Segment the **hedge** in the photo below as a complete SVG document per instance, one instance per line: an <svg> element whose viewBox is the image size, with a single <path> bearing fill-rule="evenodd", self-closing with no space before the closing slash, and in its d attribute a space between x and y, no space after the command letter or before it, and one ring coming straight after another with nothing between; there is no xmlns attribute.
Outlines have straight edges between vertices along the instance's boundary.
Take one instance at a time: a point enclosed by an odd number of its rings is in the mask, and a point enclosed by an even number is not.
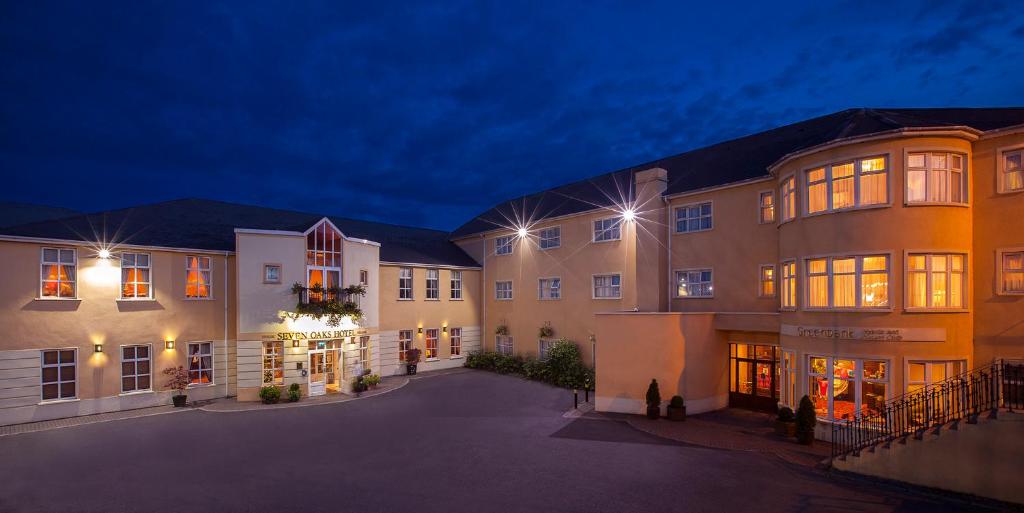
<svg viewBox="0 0 1024 513"><path fill-rule="evenodd" d="M531 380L539 381L565 388L594 388L595 372L583 363L578 346L574 342L564 339L558 339L548 350L544 359L526 358L516 355L507 355L491 351L474 351L467 356L465 367L496 372L502 374L516 374Z"/></svg>

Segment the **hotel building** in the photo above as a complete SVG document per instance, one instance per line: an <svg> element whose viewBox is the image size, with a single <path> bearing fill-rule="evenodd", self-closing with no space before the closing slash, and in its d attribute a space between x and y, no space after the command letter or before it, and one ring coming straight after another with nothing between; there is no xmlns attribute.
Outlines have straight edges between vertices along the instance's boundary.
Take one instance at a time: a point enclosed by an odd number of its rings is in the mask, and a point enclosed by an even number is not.
<svg viewBox="0 0 1024 513"><path fill-rule="evenodd" d="M596 369L598 410L640 413L649 379L658 378L663 396L684 395L691 413L732 406L770 410L809 394L824 421L876 410L888 399L997 358L1022 358L1024 350L1024 109L853 109L750 135L501 203L449 233L202 200L183 200L0 229L0 258L9 270L0 292L0 316L8 334L0 348L0 424L168 402L158 371L173 364L190 368L193 399L229 396L252 401L263 384L301 384L305 394L343 392L361 367L386 375L403 372L403 349L414 346L424 350L423 370L461 365L463 355L480 348L539 358L556 338L573 339ZM332 324L299 313L299 302L322 303L315 291L291 289L294 285L365 288L365 294L333 299L356 302L362 316ZM539 337L540 327L550 328L554 336Z"/></svg>

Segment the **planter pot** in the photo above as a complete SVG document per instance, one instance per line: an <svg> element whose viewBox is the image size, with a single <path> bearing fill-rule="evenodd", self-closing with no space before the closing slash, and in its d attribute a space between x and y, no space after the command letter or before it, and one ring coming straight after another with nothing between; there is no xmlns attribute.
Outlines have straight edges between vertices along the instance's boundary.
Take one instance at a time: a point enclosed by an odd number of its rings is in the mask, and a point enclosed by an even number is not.
<svg viewBox="0 0 1024 513"><path fill-rule="evenodd" d="M173 406L178 407L183 407L187 406L187 395L173 395L172 398Z"/></svg>
<svg viewBox="0 0 1024 513"><path fill-rule="evenodd" d="M649 405L647 408L647 418L655 420L660 417L660 407L655 405Z"/></svg>
<svg viewBox="0 0 1024 513"><path fill-rule="evenodd" d="M790 438L794 437L796 434L796 422L786 422L777 420L775 423L775 430L778 435L783 437Z"/></svg>
<svg viewBox="0 0 1024 513"><path fill-rule="evenodd" d="M676 421L685 421L686 415L686 406L679 407L667 406L667 416L669 420Z"/></svg>
<svg viewBox="0 0 1024 513"><path fill-rule="evenodd" d="M407 364L406 369L407 367L407 374L410 375L415 375L417 372L417 364Z"/></svg>

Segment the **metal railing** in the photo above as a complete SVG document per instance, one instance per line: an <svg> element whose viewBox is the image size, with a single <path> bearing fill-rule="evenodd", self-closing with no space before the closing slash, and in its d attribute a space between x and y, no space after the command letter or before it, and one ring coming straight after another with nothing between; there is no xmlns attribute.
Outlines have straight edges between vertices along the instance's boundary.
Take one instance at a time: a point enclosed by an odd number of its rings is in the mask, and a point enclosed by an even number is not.
<svg viewBox="0 0 1024 513"><path fill-rule="evenodd" d="M341 302L357 300L358 296L354 298L344 290L331 288L317 290L308 288L300 291L300 300L303 304L307 304L327 302Z"/></svg>
<svg viewBox="0 0 1024 513"><path fill-rule="evenodd" d="M843 457L863 449L913 436L921 438L929 428L937 430L947 423L965 420L969 423L975 423L979 415L986 413L994 414L1000 408L1024 410L1024 360L997 360L996 362L958 375L886 401L881 408L859 413L849 420L836 420L832 425L832 458Z"/></svg>

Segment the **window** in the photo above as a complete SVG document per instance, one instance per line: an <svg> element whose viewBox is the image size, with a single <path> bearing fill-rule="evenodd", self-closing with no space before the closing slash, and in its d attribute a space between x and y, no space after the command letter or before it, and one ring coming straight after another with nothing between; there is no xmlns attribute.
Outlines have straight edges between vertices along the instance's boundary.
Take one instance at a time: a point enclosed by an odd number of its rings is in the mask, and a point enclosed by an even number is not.
<svg viewBox="0 0 1024 513"><path fill-rule="evenodd" d="M615 218L611 218L596 220L594 222L594 232L593 241L597 242L619 240L621 239L621 220L620 216Z"/></svg>
<svg viewBox="0 0 1024 513"><path fill-rule="evenodd" d="M413 300L413 272L412 268L401 268L399 275L399 299L406 300Z"/></svg>
<svg viewBox="0 0 1024 513"><path fill-rule="evenodd" d="M514 236L502 236L495 238L495 255L508 255L512 254L513 250L513 246Z"/></svg>
<svg viewBox="0 0 1024 513"><path fill-rule="evenodd" d="M406 362L406 354L409 349L413 347L412 339L413 335L413 330L400 330L398 336L398 354L400 362Z"/></svg>
<svg viewBox="0 0 1024 513"><path fill-rule="evenodd" d="M551 249L560 247L560 227L552 227L540 230L539 235L539 247L542 249Z"/></svg>
<svg viewBox="0 0 1024 513"><path fill-rule="evenodd" d="M794 351L783 350L782 355L782 377L780 401L785 405L793 407L797 407L796 384L796 357Z"/></svg>
<svg viewBox="0 0 1024 513"><path fill-rule="evenodd" d="M598 275L593 277L593 297L596 299L617 299L621 297L621 276L618 274L612 274L610 275Z"/></svg>
<svg viewBox="0 0 1024 513"><path fill-rule="evenodd" d="M212 342L188 343L188 367L190 383L194 385L214 383L212 347Z"/></svg>
<svg viewBox="0 0 1024 513"><path fill-rule="evenodd" d="M907 159L907 203L945 203L962 204L967 202L967 179L964 165L965 159L963 155L952 153L909 153Z"/></svg>
<svg viewBox="0 0 1024 513"><path fill-rule="evenodd" d="M859 413L870 418L876 418L882 411L888 393L888 362L883 360L866 360L813 356L809 358L808 394L815 406L816 413L820 417L830 419L848 419Z"/></svg>
<svg viewBox="0 0 1024 513"><path fill-rule="evenodd" d="M676 294L678 298L690 298L713 297L713 278L711 269L697 269L693 270L683 270L675 272L677 290Z"/></svg>
<svg viewBox="0 0 1024 513"><path fill-rule="evenodd" d="M547 358L549 349L554 345L555 341L553 340L539 339L539 359L543 360Z"/></svg>
<svg viewBox="0 0 1024 513"><path fill-rule="evenodd" d="M263 283L268 284L281 284L281 271L282 269L280 264L264 264L263 269Z"/></svg>
<svg viewBox="0 0 1024 513"><path fill-rule="evenodd" d="M1024 294L1024 250L1020 251L997 252L1000 263L1000 292L1006 294Z"/></svg>
<svg viewBox="0 0 1024 513"><path fill-rule="evenodd" d="M907 307L922 309L960 309L965 307L964 294L966 287L965 256L958 254L909 254L908 259L908 290Z"/></svg>
<svg viewBox="0 0 1024 513"><path fill-rule="evenodd" d="M495 340L495 346L496 350L499 354L508 355L513 355L513 337L506 335L496 335Z"/></svg>
<svg viewBox="0 0 1024 513"><path fill-rule="evenodd" d="M712 227L712 204L708 202L679 207L675 210L676 218L676 233L684 233L710 230Z"/></svg>
<svg viewBox="0 0 1024 513"><path fill-rule="evenodd" d="M513 298L512 281L495 281L495 300L512 300Z"/></svg>
<svg viewBox="0 0 1024 513"><path fill-rule="evenodd" d="M48 248L42 248L41 257L41 298L76 298L76 283L77 255L75 249Z"/></svg>
<svg viewBox="0 0 1024 513"><path fill-rule="evenodd" d="M121 389L122 393L141 391L147 391L151 389L151 358L149 345L130 345L121 347Z"/></svg>
<svg viewBox="0 0 1024 513"><path fill-rule="evenodd" d="M452 358L461 356L461 344L462 328L449 328L450 348L450 355Z"/></svg>
<svg viewBox="0 0 1024 513"><path fill-rule="evenodd" d="M365 287L366 286L368 285L368 271L364 269L363 269L359 271L359 284Z"/></svg>
<svg viewBox="0 0 1024 513"><path fill-rule="evenodd" d="M462 300L462 271L450 271L450 299L455 300Z"/></svg>
<svg viewBox="0 0 1024 513"><path fill-rule="evenodd" d="M57 350L41 350L41 378L42 400L74 399L77 394L76 367L77 349L61 349Z"/></svg>
<svg viewBox="0 0 1024 513"><path fill-rule="evenodd" d="M776 288L775 283L775 265L761 265L759 271L759 297L774 297Z"/></svg>
<svg viewBox="0 0 1024 513"><path fill-rule="evenodd" d="M370 369L370 336L361 336L359 339L359 361L363 369Z"/></svg>
<svg viewBox="0 0 1024 513"><path fill-rule="evenodd" d="M999 184L998 191L1001 193L1006 193L1024 191L1024 149L1014 149L1016 150L1002 152L1001 167L998 180Z"/></svg>
<svg viewBox="0 0 1024 513"><path fill-rule="evenodd" d="M186 298L195 299L207 299L212 297L212 279L211 258L206 256L190 256L186 256Z"/></svg>
<svg viewBox="0 0 1024 513"><path fill-rule="evenodd" d="M814 213L854 208L888 203L888 180L887 161L885 157L878 156L829 165L806 171L807 195L807 213Z"/></svg>
<svg viewBox="0 0 1024 513"><path fill-rule="evenodd" d="M317 225L306 234L307 242L307 260L306 264L307 272L306 286L312 288L319 286L328 291L341 288L342 246L342 235L326 220ZM321 293L311 293L307 295L309 302L315 302L336 299L333 292Z"/></svg>
<svg viewBox="0 0 1024 513"><path fill-rule="evenodd" d="M539 287L538 298L542 300L560 299L560 278L556 277L552 278L542 278L538 280Z"/></svg>
<svg viewBox="0 0 1024 513"><path fill-rule="evenodd" d="M284 370L284 350L282 341L269 341L263 343L262 366L264 385L283 385Z"/></svg>
<svg viewBox="0 0 1024 513"><path fill-rule="evenodd" d="M796 264L792 261L782 263L781 268L781 307L785 309L792 309L796 308L796 299L797 295L796 288Z"/></svg>
<svg viewBox="0 0 1024 513"><path fill-rule="evenodd" d="M426 300L439 300L439 271L436 269L426 269Z"/></svg>
<svg viewBox="0 0 1024 513"><path fill-rule="evenodd" d="M781 185L782 205L782 222L793 220L796 216L795 177L791 176L782 181Z"/></svg>
<svg viewBox="0 0 1024 513"><path fill-rule="evenodd" d="M426 349L425 354L425 359L429 360L438 358L438 329L434 328L425 330Z"/></svg>
<svg viewBox="0 0 1024 513"><path fill-rule="evenodd" d="M772 223L775 221L775 196L773 191L764 191L759 194L759 222L763 224Z"/></svg>
<svg viewBox="0 0 1024 513"><path fill-rule="evenodd" d="M884 255L824 257L806 260L807 278L807 308L819 309L836 308L883 308L888 307L889 256Z"/></svg>
<svg viewBox="0 0 1024 513"><path fill-rule="evenodd" d="M967 371L966 361L960 360L954 361L912 361L908 362L907 374L907 392L912 393L931 385L959 375Z"/></svg>
<svg viewBox="0 0 1024 513"><path fill-rule="evenodd" d="M150 255L146 253L126 253L121 254L121 299L147 298L151 298L151 262Z"/></svg>

